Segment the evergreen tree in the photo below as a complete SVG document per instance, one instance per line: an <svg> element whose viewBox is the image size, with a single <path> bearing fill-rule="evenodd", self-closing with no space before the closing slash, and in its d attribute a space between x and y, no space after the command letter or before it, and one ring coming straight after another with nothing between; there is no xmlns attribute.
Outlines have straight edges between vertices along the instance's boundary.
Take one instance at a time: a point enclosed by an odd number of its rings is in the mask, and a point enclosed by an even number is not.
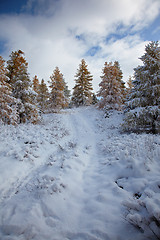
<svg viewBox="0 0 160 240"><path fill-rule="evenodd" d="M48 108L48 106L49 92L47 86L44 81L44 79L42 79L40 84L39 87L38 95L37 99L40 110L40 111L44 113Z"/></svg>
<svg viewBox="0 0 160 240"><path fill-rule="evenodd" d="M19 123L29 121L35 124L38 120L38 112L34 104L33 104L35 96L31 88L31 83L28 72L27 73L28 65L28 64L24 57L24 53L20 50L11 53L9 61L7 63L7 69L8 71L7 75L9 79L9 84L11 85L12 89L12 96L16 98L18 115L19 115Z"/></svg>
<svg viewBox="0 0 160 240"><path fill-rule="evenodd" d="M93 93L92 98L92 104L94 105L98 103L98 100L95 93Z"/></svg>
<svg viewBox="0 0 160 240"><path fill-rule="evenodd" d="M71 92L68 88L68 86L66 82L63 83L65 84L64 91L64 95L66 99L66 103L67 101L69 105L70 98L71 96Z"/></svg>
<svg viewBox="0 0 160 240"><path fill-rule="evenodd" d="M124 105L124 112L127 112L130 108L128 104L131 98L131 96L133 92L133 80L131 76L129 76L129 78L127 82L126 95Z"/></svg>
<svg viewBox="0 0 160 240"><path fill-rule="evenodd" d="M34 91L38 94L39 90L39 85L40 85L37 75L35 75L33 79L32 87Z"/></svg>
<svg viewBox="0 0 160 240"><path fill-rule="evenodd" d="M16 124L17 120L17 113L16 108L15 101L14 97L11 96L12 93L10 84L6 81L8 81L6 74L5 62L1 56L0 57L0 118L4 123L11 124Z"/></svg>
<svg viewBox="0 0 160 240"><path fill-rule="evenodd" d="M115 60L114 65L117 69L117 74L116 78L120 85L121 93L122 102L124 103L124 102L126 95L126 91L125 82L123 80L123 75L122 71L120 67L120 65L118 61L116 61Z"/></svg>
<svg viewBox="0 0 160 240"><path fill-rule="evenodd" d="M93 79L92 75L90 73L87 68L87 65L84 59L83 60L82 58L81 63L79 66L79 70L78 68L77 73L75 76L75 85L73 89L72 102L74 105L78 106L83 105L87 105L91 104L92 98L91 98L93 87L92 89L92 84L91 82Z"/></svg>
<svg viewBox="0 0 160 240"><path fill-rule="evenodd" d="M37 107L38 105L38 99L39 89L40 85L39 80L37 76L38 75L35 75L32 82L32 86L34 97L34 103Z"/></svg>
<svg viewBox="0 0 160 240"><path fill-rule="evenodd" d="M129 78L127 82L127 87L126 91L127 89L127 94L131 93L133 86L133 82L132 84L133 81L131 76L129 76Z"/></svg>
<svg viewBox="0 0 160 240"><path fill-rule="evenodd" d="M65 84L64 93L66 104L66 108L68 106L70 102L71 92L68 88L68 86L66 82L64 81Z"/></svg>
<svg viewBox="0 0 160 240"><path fill-rule="evenodd" d="M139 132L144 131L155 133L160 133L160 48L157 42L151 41L145 48L145 54L140 58L144 64L134 69L135 73L134 75L133 86L130 96L126 105L128 111L126 114L124 125L123 125L125 130L135 131Z"/></svg>
<svg viewBox="0 0 160 240"><path fill-rule="evenodd" d="M99 83L100 88L98 93L97 96L101 98L98 104L99 108L102 108L106 110L114 109L119 110L122 108L123 101L122 86L122 82L120 74L120 71L118 67L112 64L112 62L108 63L106 61L103 70L103 74L101 77L102 80L100 84Z"/></svg>
<svg viewBox="0 0 160 240"><path fill-rule="evenodd" d="M58 67L56 67L51 77L50 76L51 81L49 81L49 86L51 89L49 101L50 109L54 110L55 109L59 109L63 108L67 106L67 103L64 91L65 91L65 82L63 78L63 74L60 71Z"/></svg>

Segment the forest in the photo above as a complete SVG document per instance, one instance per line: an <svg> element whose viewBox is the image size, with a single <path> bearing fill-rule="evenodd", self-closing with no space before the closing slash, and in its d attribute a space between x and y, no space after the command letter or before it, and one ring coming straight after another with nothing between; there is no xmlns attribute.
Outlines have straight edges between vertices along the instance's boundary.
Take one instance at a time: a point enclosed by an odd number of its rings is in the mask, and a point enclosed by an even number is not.
<svg viewBox="0 0 160 240"><path fill-rule="evenodd" d="M105 62L102 71L101 81L99 84L99 89L96 95L93 91L92 82L93 78L84 59L82 59L74 79L75 83L72 93L68 88L67 84L64 79L63 75L58 67L55 68L47 85L44 79L39 80L36 74L31 81L28 71L28 63L22 50L18 50L11 53L7 62L0 56L0 115L1 123L17 125L18 124L28 122L35 124L40 121L42 113L47 113L56 112L61 109L74 107L94 105L98 108L103 109L107 115L110 110L115 110L123 112L125 114L124 121L122 125L122 131L127 132L144 132L156 134L160 132L160 47L158 41L152 41L146 45L144 55L140 57L142 64L134 69L134 76L130 76L126 84L123 80L123 74L118 61L110 62Z"/></svg>

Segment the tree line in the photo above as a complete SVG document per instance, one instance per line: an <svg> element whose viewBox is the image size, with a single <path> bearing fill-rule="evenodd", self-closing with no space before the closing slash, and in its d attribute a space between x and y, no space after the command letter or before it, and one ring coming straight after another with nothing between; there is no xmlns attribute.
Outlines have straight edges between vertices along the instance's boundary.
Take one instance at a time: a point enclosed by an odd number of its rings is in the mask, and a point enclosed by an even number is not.
<svg viewBox="0 0 160 240"><path fill-rule="evenodd" d="M29 122L36 123L40 120L40 113L53 112L63 108L74 106L84 106L94 104L101 109L103 109L107 112L109 110L125 110L125 118L123 126L123 131L130 131L139 132L144 131L156 133L160 131L159 122L160 118L160 48L158 42L152 41L146 46L144 55L140 58L144 64L134 69L134 76L128 80L128 86L127 88L123 80L123 74L118 61L112 62L105 62L102 72L101 81L99 85L99 90L97 94L93 93L92 82L93 78L84 59L82 59L76 74L75 77L75 84L72 95L71 94L65 81L63 75L57 66L48 80L48 88L43 78L40 82L36 74L31 82L28 72L28 64L25 58L24 53L20 50L11 53L6 65L4 60L0 55L0 118L4 123L11 124L15 124Z"/></svg>

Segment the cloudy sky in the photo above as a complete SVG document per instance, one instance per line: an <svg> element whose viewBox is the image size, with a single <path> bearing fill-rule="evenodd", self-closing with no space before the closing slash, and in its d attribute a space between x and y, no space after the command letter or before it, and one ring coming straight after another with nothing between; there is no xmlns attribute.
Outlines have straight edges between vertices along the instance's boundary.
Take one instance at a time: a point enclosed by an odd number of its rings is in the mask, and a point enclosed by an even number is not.
<svg viewBox="0 0 160 240"><path fill-rule="evenodd" d="M105 62L118 60L123 71L124 81L128 81L128 76L133 74L133 68L142 63L138 58L143 55L145 46L150 41L155 40L160 40L160 0L14 0L0 0L0 54L6 61L11 52L20 49L24 51L26 59L29 64L29 72L32 79L35 74L40 80L44 78L46 83L57 65L63 74L66 82L68 83L70 90L74 85L74 75L76 74L78 66L82 58L85 58L89 70L93 76L93 85L95 93L98 89L98 85L101 81L100 76Z"/></svg>

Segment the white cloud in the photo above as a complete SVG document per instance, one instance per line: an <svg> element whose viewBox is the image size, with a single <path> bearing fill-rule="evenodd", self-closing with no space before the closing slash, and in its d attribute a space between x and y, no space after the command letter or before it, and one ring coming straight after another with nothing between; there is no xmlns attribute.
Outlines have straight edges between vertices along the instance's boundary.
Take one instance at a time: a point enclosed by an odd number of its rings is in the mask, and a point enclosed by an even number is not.
<svg viewBox="0 0 160 240"><path fill-rule="evenodd" d="M85 57L89 69L94 76L93 84L96 92L97 91L102 69L105 61L111 61L118 60L124 73L124 81L133 72L132 70L139 62L138 58L143 54L146 42L142 39L137 31L141 30L148 25L158 16L160 9L160 0L96 0L44 0L28 0L27 5L23 8L28 12L18 15L6 15L0 16L0 39L7 40L7 46L6 51L2 54L5 58L14 50L21 49L25 52L26 58L29 63L29 69L32 78L36 73L41 81L43 77L47 82L55 67L58 66L64 75L65 79L68 83L71 89L74 85L74 77L81 59ZM94 56L86 56L86 52L94 46L100 47ZM125 35L120 39L110 35L110 34ZM81 36L79 39L75 36ZM106 42L107 36L109 40Z"/></svg>

